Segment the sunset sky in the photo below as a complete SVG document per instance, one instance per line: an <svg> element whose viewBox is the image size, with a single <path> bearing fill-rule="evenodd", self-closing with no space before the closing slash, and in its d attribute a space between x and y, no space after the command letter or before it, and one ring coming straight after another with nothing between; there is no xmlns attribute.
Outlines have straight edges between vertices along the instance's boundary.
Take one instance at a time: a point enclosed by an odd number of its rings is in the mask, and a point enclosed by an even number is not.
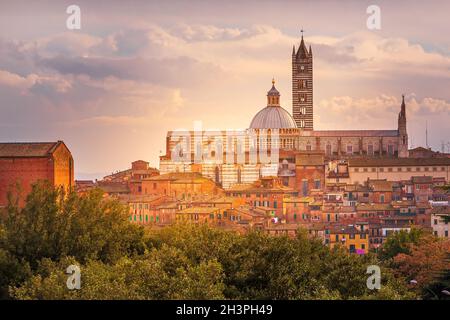
<svg viewBox="0 0 450 320"><path fill-rule="evenodd" d="M228 129L247 128L252 118L266 103L266 92L270 89L272 76L281 95L281 104L291 113L291 54L293 45L298 46L302 26L307 45L311 44L314 57L314 85L315 129L396 129L402 93L406 95L408 131L412 147L425 146L425 127L428 122L428 141L432 148L440 151L442 142L450 142L450 1L444 1L124 1L17 1L2 0L0 4L0 142L64 140L73 154L76 178L99 178L114 171L128 168L133 160L142 159L157 167L160 151L165 149L165 137L168 130L193 128L193 121L202 120L204 129ZM67 30L66 25L66 7L74 3L81 7L81 30ZM371 31L366 28L367 8L371 3L381 7L381 30Z"/></svg>

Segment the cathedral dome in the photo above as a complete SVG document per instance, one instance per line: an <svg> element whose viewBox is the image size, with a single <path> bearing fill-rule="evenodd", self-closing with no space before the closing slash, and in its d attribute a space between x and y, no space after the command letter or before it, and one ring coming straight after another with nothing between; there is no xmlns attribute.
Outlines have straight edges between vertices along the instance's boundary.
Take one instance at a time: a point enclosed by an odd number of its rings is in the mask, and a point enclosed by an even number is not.
<svg viewBox="0 0 450 320"><path fill-rule="evenodd" d="M272 79L272 87L269 91L267 95L268 101L268 105L263 109L256 114L252 120L250 126L251 129L276 129L293 128L297 128L295 121L292 117L285 109L280 106L279 101L279 94L278 90L274 86L275 81Z"/></svg>
<svg viewBox="0 0 450 320"><path fill-rule="evenodd" d="M252 120L250 126L251 129L270 129L293 128L297 128L294 120L290 114L286 110L280 106L267 106L256 114Z"/></svg>

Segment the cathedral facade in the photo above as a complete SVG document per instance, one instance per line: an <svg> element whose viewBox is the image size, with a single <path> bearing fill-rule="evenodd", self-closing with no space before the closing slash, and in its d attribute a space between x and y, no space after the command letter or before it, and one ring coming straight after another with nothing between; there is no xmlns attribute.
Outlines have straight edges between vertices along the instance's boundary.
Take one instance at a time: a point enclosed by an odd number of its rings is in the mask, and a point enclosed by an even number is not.
<svg viewBox="0 0 450 320"><path fill-rule="evenodd" d="M251 183L265 176L280 176L280 173L286 174L286 169L298 165L297 155L308 153L323 154L324 161L361 157L400 158L408 156L408 140L404 96L399 112L397 129L387 130L314 130L313 93L313 56L311 47L307 49L302 35L298 49L293 48L292 57L292 116L280 103L280 96L273 79L271 88L267 94L267 105L255 115L246 130L206 131L202 130L184 131L169 131L166 138L166 154L160 157L160 174L171 172L200 172L225 188L229 188L236 184ZM296 174L293 169L290 174Z"/></svg>

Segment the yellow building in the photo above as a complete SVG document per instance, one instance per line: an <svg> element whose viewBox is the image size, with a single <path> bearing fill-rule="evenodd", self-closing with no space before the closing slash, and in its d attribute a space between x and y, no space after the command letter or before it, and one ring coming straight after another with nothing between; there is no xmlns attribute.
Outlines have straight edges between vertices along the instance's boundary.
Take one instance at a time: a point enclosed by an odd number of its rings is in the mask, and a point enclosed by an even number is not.
<svg viewBox="0 0 450 320"><path fill-rule="evenodd" d="M369 232L367 226L363 225L357 225L359 226L351 225L344 226L336 226L330 230L329 239L329 243L331 248L337 245L342 245L348 249L349 253L366 254L369 248Z"/></svg>

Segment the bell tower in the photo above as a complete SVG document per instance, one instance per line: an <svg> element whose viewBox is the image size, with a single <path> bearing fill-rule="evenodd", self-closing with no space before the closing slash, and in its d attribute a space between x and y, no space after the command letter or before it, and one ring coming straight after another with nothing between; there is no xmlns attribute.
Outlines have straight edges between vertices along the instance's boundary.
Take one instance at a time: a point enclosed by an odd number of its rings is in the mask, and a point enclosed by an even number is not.
<svg viewBox="0 0 450 320"><path fill-rule="evenodd" d="M398 118L398 140L399 138L398 147L398 156L399 158L403 158L408 157L409 153L408 148L408 138L407 129L406 112L406 108L404 99L405 95L402 95L402 100L401 109Z"/></svg>
<svg viewBox="0 0 450 320"><path fill-rule="evenodd" d="M293 110L292 114L298 128L305 130L313 130L313 59L311 45L307 50L303 37L303 30L301 30L302 35L300 45L297 52L294 44L292 55L292 98Z"/></svg>

